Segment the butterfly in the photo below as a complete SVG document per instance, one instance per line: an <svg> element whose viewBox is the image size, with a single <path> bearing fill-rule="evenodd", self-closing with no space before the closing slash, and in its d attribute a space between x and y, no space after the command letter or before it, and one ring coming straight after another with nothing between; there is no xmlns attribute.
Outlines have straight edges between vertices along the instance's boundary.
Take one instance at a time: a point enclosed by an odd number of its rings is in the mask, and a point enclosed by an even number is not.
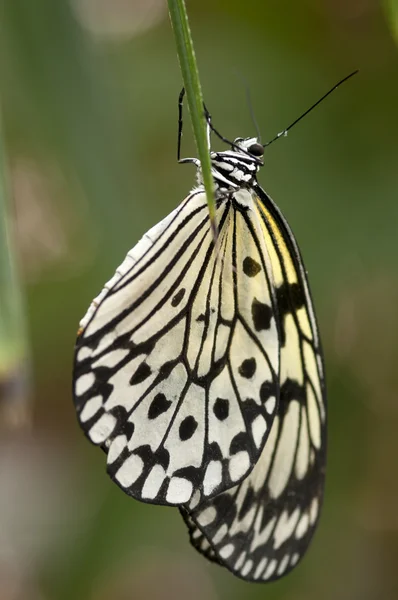
<svg viewBox="0 0 398 600"><path fill-rule="evenodd" d="M144 235L91 304L80 324L75 351L73 394L79 422L88 438L107 453L107 472L128 495L145 502L178 507L189 529L191 542L198 551L245 580L262 582L277 579L294 568L306 551L318 521L323 494L326 450L326 400L322 351L306 273L296 240L282 213L257 182L257 174L263 163L265 147L255 138L236 138L227 150L218 152L210 150L210 132L217 133L206 111L210 158L215 188L217 241L215 245L198 158L181 159L196 164L198 183L177 208Z"/></svg>

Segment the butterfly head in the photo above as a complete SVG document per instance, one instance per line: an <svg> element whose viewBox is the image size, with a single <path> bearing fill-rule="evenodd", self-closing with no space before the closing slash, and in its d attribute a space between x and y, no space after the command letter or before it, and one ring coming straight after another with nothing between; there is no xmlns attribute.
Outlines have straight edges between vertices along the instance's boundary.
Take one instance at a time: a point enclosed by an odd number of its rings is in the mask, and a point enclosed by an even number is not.
<svg viewBox="0 0 398 600"><path fill-rule="evenodd" d="M229 192L244 188L249 188L255 183L257 171L263 164L264 147L259 142L257 138L236 138L232 144L230 150L219 152L212 152L211 157L213 172L213 176L220 190Z"/></svg>
<svg viewBox="0 0 398 600"><path fill-rule="evenodd" d="M231 150L239 151L240 150L243 154L248 155L254 158L259 166L263 166L264 146L259 142L257 138L236 138L231 146Z"/></svg>

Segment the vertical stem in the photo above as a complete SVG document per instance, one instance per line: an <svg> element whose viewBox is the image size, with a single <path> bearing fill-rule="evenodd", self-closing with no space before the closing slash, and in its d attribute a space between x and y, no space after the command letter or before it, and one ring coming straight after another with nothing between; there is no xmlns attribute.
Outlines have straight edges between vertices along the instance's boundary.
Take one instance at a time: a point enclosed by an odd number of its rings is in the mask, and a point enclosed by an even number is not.
<svg viewBox="0 0 398 600"><path fill-rule="evenodd" d="M6 160L1 122L0 117L0 419L7 424L18 424L27 418L26 362L27 356L27 345L25 331L25 321L23 313L21 293L17 273L15 256L13 251L9 225L8 198L8 189L6 171Z"/></svg>
<svg viewBox="0 0 398 600"><path fill-rule="evenodd" d="M208 203L211 222L214 234L216 232L215 215L214 185L207 142L206 127L204 116L204 110L203 99L193 44L184 0L168 0L170 17L175 37L178 56L188 103L188 107L202 171L203 181Z"/></svg>

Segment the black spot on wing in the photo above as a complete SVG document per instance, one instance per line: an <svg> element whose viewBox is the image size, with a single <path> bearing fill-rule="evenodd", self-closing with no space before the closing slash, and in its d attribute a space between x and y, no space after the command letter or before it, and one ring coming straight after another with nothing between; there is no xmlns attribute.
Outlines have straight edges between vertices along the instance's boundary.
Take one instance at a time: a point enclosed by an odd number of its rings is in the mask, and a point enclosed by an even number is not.
<svg viewBox="0 0 398 600"><path fill-rule="evenodd" d="M229 525L232 523L236 515L236 506L235 502L234 497L228 494L221 494L214 497L212 501L217 511L218 515L222 515L223 520Z"/></svg>
<svg viewBox="0 0 398 600"><path fill-rule="evenodd" d="M160 368L159 371L159 375L161 379L165 379L169 376L173 369L176 365L178 361L176 360L166 361Z"/></svg>
<svg viewBox="0 0 398 600"><path fill-rule="evenodd" d="M158 393L154 398L151 403L148 410L148 418L152 420L155 419L163 413L166 412L172 403L173 402L169 401L163 393Z"/></svg>
<svg viewBox="0 0 398 600"><path fill-rule="evenodd" d="M254 325L256 331L267 330L270 328L271 321L272 317L272 310L270 306L261 302L254 298L252 305L252 317Z"/></svg>
<svg viewBox="0 0 398 600"><path fill-rule="evenodd" d="M220 448L219 444L216 442L212 442L212 443L208 445L207 454L210 462L211 460L215 460L220 461L223 459L223 455Z"/></svg>
<svg viewBox="0 0 398 600"><path fill-rule="evenodd" d="M172 299L171 303L173 307L176 307L182 300L185 294L185 288L181 288L175 295Z"/></svg>
<svg viewBox="0 0 398 600"><path fill-rule="evenodd" d="M215 415L218 420L222 421L228 418L229 414L229 403L228 399L218 398L217 398L215 402L213 407L213 411Z"/></svg>
<svg viewBox="0 0 398 600"><path fill-rule="evenodd" d="M275 396L276 394L275 386L273 382L271 381L267 381L263 382L260 388L260 396L261 402L265 403L269 398Z"/></svg>
<svg viewBox="0 0 398 600"><path fill-rule="evenodd" d="M300 285L296 282L290 284L285 282L280 286L276 288L277 300L279 311L282 315L288 314L293 310L297 310L304 306L305 302L305 294L303 290Z"/></svg>
<svg viewBox="0 0 398 600"><path fill-rule="evenodd" d="M130 385L136 385L144 381L151 373L151 369L147 363L143 362L139 366L135 372L130 379Z"/></svg>
<svg viewBox="0 0 398 600"><path fill-rule="evenodd" d="M198 426L196 419L191 415L185 418L181 423L179 429L179 434L181 441L186 441L192 437L196 430Z"/></svg>
<svg viewBox="0 0 398 600"><path fill-rule="evenodd" d="M197 322L202 322L206 325L204 326L208 326L211 314L214 314L216 310L214 307L209 308L211 309L206 309L205 313L201 313L196 319Z"/></svg>
<svg viewBox="0 0 398 600"><path fill-rule="evenodd" d="M261 267L259 263L258 263L252 258L248 256L243 260L243 270L245 274L249 277L254 277L261 271Z"/></svg>
<svg viewBox="0 0 398 600"><path fill-rule="evenodd" d="M243 361L238 370L240 375L245 378L250 379L255 374L256 368L256 361L254 357L247 359Z"/></svg>
<svg viewBox="0 0 398 600"><path fill-rule="evenodd" d="M235 454L247 448L251 445L249 437L247 433L242 431L234 436L231 442L230 446L229 451L231 455Z"/></svg>
<svg viewBox="0 0 398 600"><path fill-rule="evenodd" d="M279 406L278 410L281 417L284 415L291 401L295 400L299 402L303 405L306 401L306 394L304 386L300 384L295 380L287 378L283 384L280 389L280 395Z"/></svg>
<svg viewBox="0 0 398 600"><path fill-rule="evenodd" d="M281 345L284 346L286 337L284 322L286 315L291 314L301 308L305 305L305 294L299 283L294 283L290 284L285 281L283 284L276 288L276 294L278 310L281 321Z"/></svg>
<svg viewBox="0 0 398 600"><path fill-rule="evenodd" d="M170 462L170 455L168 451L163 447L165 446L160 446L157 450L155 454L156 464L160 464L166 471L168 467Z"/></svg>

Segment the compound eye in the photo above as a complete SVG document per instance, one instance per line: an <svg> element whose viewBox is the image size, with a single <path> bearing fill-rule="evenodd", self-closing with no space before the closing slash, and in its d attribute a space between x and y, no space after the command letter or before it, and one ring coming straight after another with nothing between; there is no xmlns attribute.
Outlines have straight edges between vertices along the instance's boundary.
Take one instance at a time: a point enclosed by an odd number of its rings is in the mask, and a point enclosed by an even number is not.
<svg viewBox="0 0 398 600"><path fill-rule="evenodd" d="M257 143L254 143L248 148L248 152L251 154L256 157L262 157L264 154L264 148L261 144Z"/></svg>

